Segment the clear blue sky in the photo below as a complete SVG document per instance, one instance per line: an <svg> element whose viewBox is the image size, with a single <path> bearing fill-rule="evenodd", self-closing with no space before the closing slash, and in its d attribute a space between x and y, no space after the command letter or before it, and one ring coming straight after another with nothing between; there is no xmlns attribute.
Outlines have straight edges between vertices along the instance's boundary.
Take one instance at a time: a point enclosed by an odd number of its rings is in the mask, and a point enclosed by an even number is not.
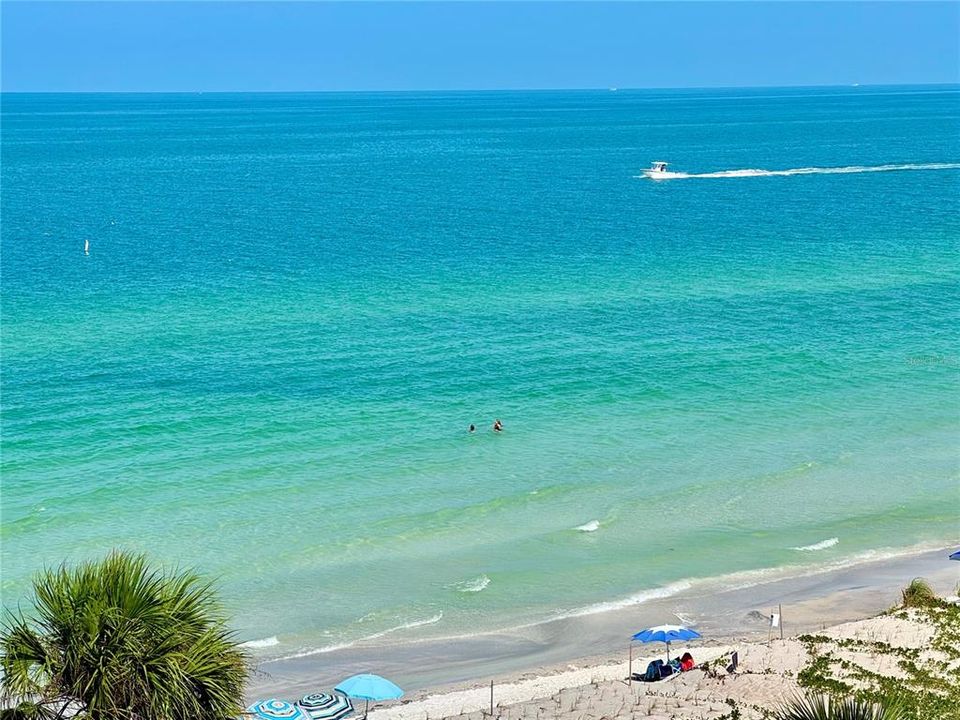
<svg viewBox="0 0 960 720"><path fill-rule="evenodd" d="M575 88L608 87L689 87L779 85L939 83L960 81L960 6L957 2L875 3L803 2L556 3L550 2L451 3L57 2L14 2L2 1L2 79L4 91L174 91Z"/></svg>

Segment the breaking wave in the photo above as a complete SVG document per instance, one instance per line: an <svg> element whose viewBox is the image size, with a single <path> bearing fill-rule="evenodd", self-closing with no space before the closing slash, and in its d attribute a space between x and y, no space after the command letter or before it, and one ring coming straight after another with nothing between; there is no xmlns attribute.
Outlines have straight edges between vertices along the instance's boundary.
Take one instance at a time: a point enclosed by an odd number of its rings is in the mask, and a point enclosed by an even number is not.
<svg viewBox="0 0 960 720"><path fill-rule="evenodd" d="M814 544L806 546L793 547L792 550L807 552L823 550L838 544L840 538L834 537L830 538Z"/></svg>
<svg viewBox="0 0 960 720"><path fill-rule="evenodd" d="M689 580L681 580L662 587L642 591L618 600L597 603L577 609L561 613L552 619L564 619L596 614L638 605L654 600L670 597L691 588L693 583Z"/></svg>
<svg viewBox="0 0 960 720"><path fill-rule="evenodd" d="M252 648L263 648L277 646L280 642L276 636L272 636L268 638L247 641L240 644L241 647Z"/></svg>
<svg viewBox="0 0 960 720"><path fill-rule="evenodd" d="M312 656L349 648L363 642L382 638L393 633L437 623L444 617L442 611L431 617L421 620L416 620L393 627L357 639L319 648L307 649L293 654L271 659L265 662L275 662Z"/></svg>
<svg viewBox="0 0 960 720"><path fill-rule="evenodd" d="M489 577L485 575L480 575L478 577L452 584L449 588L462 593L474 593L482 591L489 585L491 581Z"/></svg>
<svg viewBox="0 0 960 720"><path fill-rule="evenodd" d="M594 532L599 529L600 525L599 520L592 520L588 522L573 529L583 532L590 533Z"/></svg>

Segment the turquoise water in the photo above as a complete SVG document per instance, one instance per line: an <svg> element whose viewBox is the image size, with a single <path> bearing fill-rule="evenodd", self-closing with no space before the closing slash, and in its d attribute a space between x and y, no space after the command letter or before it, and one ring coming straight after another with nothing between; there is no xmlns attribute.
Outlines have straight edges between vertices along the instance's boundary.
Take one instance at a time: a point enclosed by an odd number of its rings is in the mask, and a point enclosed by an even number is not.
<svg viewBox="0 0 960 720"><path fill-rule="evenodd" d="M236 95L3 95L2 117L2 602L17 603L37 568L124 547L215 575L243 640L277 638L265 654L286 655L406 629L406 635L452 634L506 626L669 592L685 579L817 564L960 538L960 285L960 89L954 87L642 92ZM634 177L655 158L684 173L847 167L847 172L645 180Z"/></svg>

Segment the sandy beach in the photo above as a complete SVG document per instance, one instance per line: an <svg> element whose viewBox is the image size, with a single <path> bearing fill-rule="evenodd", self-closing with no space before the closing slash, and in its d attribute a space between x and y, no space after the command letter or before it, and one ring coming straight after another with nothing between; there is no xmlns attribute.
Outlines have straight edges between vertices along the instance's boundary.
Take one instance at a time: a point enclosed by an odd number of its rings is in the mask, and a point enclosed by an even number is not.
<svg viewBox="0 0 960 720"><path fill-rule="evenodd" d="M762 717L763 709L772 709L798 692L797 673L811 661L811 648L798 638L807 632L837 640L861 639L928 652L933 629L919 617L877 616L897 603L900 591L913 577L924 576L941 596L953 595L960 576L960 568L949 563L943 549L857 563L846 567L705 592L703 587L630 607L497 634L366 647L262 664L251 684L251 695L296 698L298 694L327 687L351 672L379 672L396 680L409 691L404 701L370 710L377 720L422 720L453 717L475 720L490 712L492 681L495 715L513 720L533 720L546 717L572 720L607 717L718 718L731 711L730 701L736 703L743 717ZM687 645L697 662L725 666L733 650L738 653L741 668L733 678L697 670L660 683L626 683L630 666L627 639L632 632L655 622L677 622L678 617L695 624L705 639ZM898 676L896 660L860 647L847 658L872 671ZM663 646L634 645L632 671L641 673L651 659L663 656ZM769 628L769 613L782 606L785 640ZM935 653L926 660L944 660Z"/></svg>
<svg viewBox="0 0 960 720"><path fill-rule="evenodd" d="M657 683L627 682L628 664L619 662L583 667L494 687L500 699L493 708L493 716L513 720L611 718L655 718L663 720L701 720L728 717L735 707L743 718L760 718L802 692L797 676L812 659L808 644L796 638L701 648L696 652L701 662L720 665L715 674L699 668ZM886 677L900 678L904 675L896 661L897 651L917 651L919 663L946 662L952 671L960 666L960 662L941 651L930 649L934 628L915 613L905 617L883 616L833 626L817 635L841 646L853 640L854 648L844 650L843 661ZM457 718L461 720L479 720L490 715L490 695L487 686L426 696L403 705L380 709L371 714L377 720L426 720L430 718ZM740 663L733 674L723 669L735 650ZM874 652L871 644L888 644L893 653Z"/></svg>

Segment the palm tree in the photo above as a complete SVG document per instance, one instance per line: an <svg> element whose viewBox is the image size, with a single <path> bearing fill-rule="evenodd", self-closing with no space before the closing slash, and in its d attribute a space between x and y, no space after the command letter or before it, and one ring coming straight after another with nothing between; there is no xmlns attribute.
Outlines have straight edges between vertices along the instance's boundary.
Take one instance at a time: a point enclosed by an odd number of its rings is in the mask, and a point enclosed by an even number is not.
<svg viewBox="0 0 960 720"><path fill-rule="evenodd" d="M839 699L823 695L809 695L805 697L798 697L781 709L776 716L777 720L900 720L904 716L895 705L877 705L850 697Z"/></svg>
<svg viewBox="0 0 960 720"><path fill-rule="evenodd" d="M55 717L63 712L67 701L83 709L80 716L95 720L226 720L240 712L247 673L247 658L235 642L210 585L191 572L163 572L149 567L145 557L115 551L103 560L41 572L34 581L35 613L29 618L20 613L7 613L0 631L0 666L4 699L20 703L15 711L3 712L4 717L34 718Z"/></svg>

